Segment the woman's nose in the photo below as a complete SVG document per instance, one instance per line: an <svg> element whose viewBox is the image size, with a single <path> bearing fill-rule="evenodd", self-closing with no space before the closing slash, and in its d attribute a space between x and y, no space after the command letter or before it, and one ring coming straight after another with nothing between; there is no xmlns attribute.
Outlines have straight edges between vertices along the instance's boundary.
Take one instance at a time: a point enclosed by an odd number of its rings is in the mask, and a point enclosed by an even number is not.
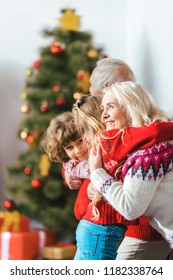
<svg viewBox="0 0 173 280"><path fill-rule="evenodd" d="M108 117L108 113L106 109L105 109L102 114L102 117L103 119Z"/></svg>

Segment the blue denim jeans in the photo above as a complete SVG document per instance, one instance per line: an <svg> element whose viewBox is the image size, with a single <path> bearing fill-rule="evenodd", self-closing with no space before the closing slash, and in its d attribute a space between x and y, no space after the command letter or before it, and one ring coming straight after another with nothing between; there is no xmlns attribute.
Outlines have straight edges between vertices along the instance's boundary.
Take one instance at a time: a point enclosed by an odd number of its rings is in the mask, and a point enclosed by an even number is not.
<svg viewBox="0 0 173 280"><path fill-rule="evenodd" d="M77 250L74 259L77 260L115 260L117 255L117 248L120 241L123 237L127 227L121 224L107 225L105 225L95 224L86 220L81 220L78 225L76 232L76 236Z"/></svg>

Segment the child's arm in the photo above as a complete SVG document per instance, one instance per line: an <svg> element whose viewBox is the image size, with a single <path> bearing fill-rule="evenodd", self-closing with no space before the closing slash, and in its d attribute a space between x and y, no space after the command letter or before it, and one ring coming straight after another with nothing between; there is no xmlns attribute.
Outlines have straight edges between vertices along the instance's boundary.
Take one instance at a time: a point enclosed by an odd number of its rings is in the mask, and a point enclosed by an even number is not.
<svg viewBox="0 0 173 280"><path fill-rule="evenodd" d="M66 183L70 190L78 190L81 186L83 182L83 179L80 178L72 175L70 174L66 171L65 173L64 171L64 176Z"/></svg>
<svg viewBox="0 0 173 280"><path fill-rule="evenodd" d="M70 175L78 177L82 179L89 179L90 177L90 172L88 162L87 160L83 161L74 160L70 160L67 162L63 163L63 166L66 172L68 172Z"/></svg>

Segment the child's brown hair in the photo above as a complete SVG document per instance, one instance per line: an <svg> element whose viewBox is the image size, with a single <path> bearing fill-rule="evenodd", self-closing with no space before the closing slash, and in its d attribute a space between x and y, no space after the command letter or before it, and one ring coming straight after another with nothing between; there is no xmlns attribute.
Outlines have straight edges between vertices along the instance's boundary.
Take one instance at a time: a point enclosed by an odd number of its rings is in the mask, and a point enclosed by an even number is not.
<svg viewBox="0 0 173 280"><path fill-rule="evenodd" d="M81 136L77 130L74 122L74 118L72 112L65 112L58 115L50 121L50 123L47 129L40 142L41 146L49 156L50 160L57 162L64 162L69 160L69 158L66 153L64 149L69 143L71 141L75 141L81 137Z"/></svg>

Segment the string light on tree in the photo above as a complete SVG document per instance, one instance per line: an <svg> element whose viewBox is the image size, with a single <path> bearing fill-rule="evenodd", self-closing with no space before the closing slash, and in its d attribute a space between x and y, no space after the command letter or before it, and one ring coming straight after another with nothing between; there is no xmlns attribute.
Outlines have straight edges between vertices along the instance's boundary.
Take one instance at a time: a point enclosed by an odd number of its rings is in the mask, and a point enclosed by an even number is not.
<svg viewBox="0 0 173 280"><path fill-rule="evenodd" d="M28 104L23 104L21 107L21 112L24 113L29 113L31 109L30 105Z"/></svg>
<svg viewBox="0 0 173 280"><path fill-rule="evenodd" d="M29 132L28 128L24 128L20 133L20 136L22 140L26 140L27 136L28 136L28 132Z"/></svg>

